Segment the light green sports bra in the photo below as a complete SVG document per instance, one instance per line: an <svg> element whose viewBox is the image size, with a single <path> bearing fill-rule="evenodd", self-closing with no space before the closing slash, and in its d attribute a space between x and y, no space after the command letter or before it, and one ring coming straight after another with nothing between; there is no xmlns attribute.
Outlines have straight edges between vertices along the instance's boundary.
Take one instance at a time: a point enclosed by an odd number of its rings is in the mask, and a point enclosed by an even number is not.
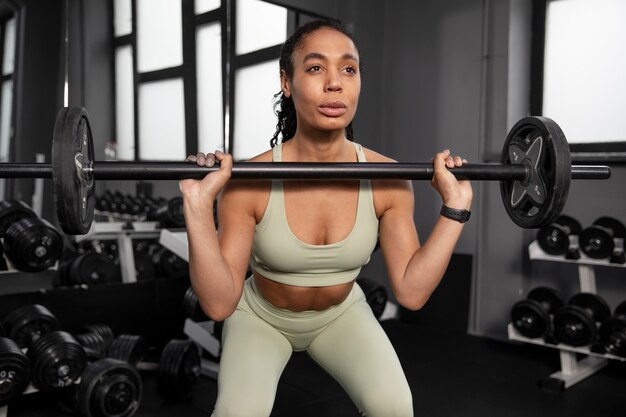
<svg viewBox="0 0 626 417"><path fill-rule="evenodd" d="M379 223L374 209L372 189L369 179L360 181L356 220L353 228L349 235L341 241L326 245L311 245L299 240L289 228L285 211L283 187L283 180L273 180L267 207L261 220L255 227L251 260L251 268L264 277L283 284L306 287L316 287L337 285L349 282L356 279L363 265L368 263L377 241ZM278 162L282 160L281 144L273 147L273 161ZM354 143L359 162L365 162L365 158L361 145Z"/></svg>

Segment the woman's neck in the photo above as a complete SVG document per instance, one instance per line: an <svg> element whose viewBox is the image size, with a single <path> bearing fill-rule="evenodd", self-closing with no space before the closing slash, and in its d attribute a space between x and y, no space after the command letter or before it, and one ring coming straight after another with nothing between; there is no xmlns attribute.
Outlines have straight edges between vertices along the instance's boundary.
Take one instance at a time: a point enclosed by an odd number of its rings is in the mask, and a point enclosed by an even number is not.
<svg viewBox="0 0 626 417"><path fill-rule="evenodd" d="M304 134L298 131L293 138L283 144L283 155L285 155L287 160L306 162L352 162L355 157L353 145L345 138L345 132L343 130L335 132L326 132L314 136L309 134Z"/></svg>

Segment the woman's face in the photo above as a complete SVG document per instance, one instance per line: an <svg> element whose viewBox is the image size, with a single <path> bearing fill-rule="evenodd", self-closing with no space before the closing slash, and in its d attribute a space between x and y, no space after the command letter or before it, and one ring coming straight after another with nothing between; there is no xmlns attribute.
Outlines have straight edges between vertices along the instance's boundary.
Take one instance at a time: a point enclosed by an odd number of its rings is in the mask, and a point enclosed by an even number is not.
<svg viewBox="0 0 626 417"><path fill-rule="evenodd" d="M293 76L289 80L284 72L281 73L281 83L283 94L292 98L296 109L298 129L330 131L344 129L353 119L357 108L361 82L359 70L359 56L355 46L349 37L333 29L322 28L305 36L293 53L292 57L293 67Z"/></svg>

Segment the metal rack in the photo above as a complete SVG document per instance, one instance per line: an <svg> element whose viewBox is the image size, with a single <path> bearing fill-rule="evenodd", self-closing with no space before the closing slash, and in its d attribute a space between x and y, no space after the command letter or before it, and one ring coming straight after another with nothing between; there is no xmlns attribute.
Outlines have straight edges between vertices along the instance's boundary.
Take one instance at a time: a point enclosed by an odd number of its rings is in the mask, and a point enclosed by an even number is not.
<svg viewBox="0 0 626 417"><path fill-rule="evenodd" d="M507 329L509 339L557 349L559 350L561 370L550 375L541 381L542 388L551 391L562 391L592 375L607 365L609 359L626 361L626 358L608 354L594 352L588 347L575 347L562 344L553 344L545 342L542 338L531 339L520 334L510 322ZM548 255L540 247L537 241L533 241L529 246L529 256L531 260L539 260L578 264L579 283L581 292L596 293L596 287L595 266L626 268L626 265L609 263L609 261L589 258L583 252L578 260L567 259L563 256ZM578 354L585 354L584 358L578 360ZM620 245L624 242L615 242Z"/></svg>

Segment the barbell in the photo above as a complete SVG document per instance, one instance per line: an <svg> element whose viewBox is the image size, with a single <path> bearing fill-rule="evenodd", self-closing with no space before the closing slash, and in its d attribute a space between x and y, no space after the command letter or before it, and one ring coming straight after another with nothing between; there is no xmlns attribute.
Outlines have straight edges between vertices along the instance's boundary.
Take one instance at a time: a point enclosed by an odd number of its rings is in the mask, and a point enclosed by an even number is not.
<svg viewBox="0 0 626 417"><path fill-rule="evenodd" d="M523 118L514 125L505 141L499 164L467 164L449 170L459 179L486 181L499 181L504 207L514 223L525 228L538 228L551 223L561 212L566 202L571 179L608 179L611 173L609 167L585 165L572 166L569 146L560 127L550 118L533 116ZM0 163L0 178L52 178L57 216L63 231L68 234L86 234L89 230L93 219L95 200L95 180L179 180L185 178L201 178L220 167L201 167L191 162L136 162L94 161L93 139L87 111L81 107L64 107L58 114L54 128L51 163ZM231 179L257 180L282 179L385 179L431 180L434 175L433 163L301 163L289 162L267 163L234 162Z"/></svg>

